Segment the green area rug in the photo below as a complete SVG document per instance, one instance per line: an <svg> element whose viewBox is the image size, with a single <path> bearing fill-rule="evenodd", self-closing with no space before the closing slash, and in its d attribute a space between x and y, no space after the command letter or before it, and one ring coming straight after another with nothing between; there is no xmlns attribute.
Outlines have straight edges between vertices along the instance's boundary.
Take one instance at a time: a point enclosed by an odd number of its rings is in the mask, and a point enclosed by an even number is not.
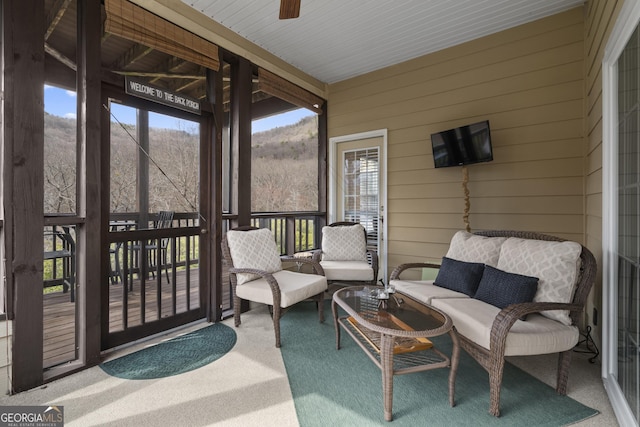
<svg viewBox="0 0 640 427"><path fill-rule="evenodd" d="M319 324L314 303L301 303L289 310L281 320L282 334L282 353L293 395L300 426L370 426L374 425L417 426L562 426L596 415L597 411L579 403L568 397L558 395L555 390L511 364L506 364L501 395L501 416L496 418L488 414L489 402L489 388L488 375L472 358L462 351L456 383L456 407L450 407L448 401L448 368L394 377L393 420L391 424L384 422L381 372L345 332L341 334L341 350L335 350L335 331L328 301L325 307L326 322ZM451 353L451 341L448 335L433 339L435 345L447 354Z"/></svg>
<svg viewBox="0 0 640 427"><path fill-rule="evenodd" d="M139 380L160 378L184 373L204 366L218 359L231 350L236 342L236 334L233 329L225 325L217 323L175 338L162 342L127 355L104 363L99 366L107 373L118 378Z"/></svg>

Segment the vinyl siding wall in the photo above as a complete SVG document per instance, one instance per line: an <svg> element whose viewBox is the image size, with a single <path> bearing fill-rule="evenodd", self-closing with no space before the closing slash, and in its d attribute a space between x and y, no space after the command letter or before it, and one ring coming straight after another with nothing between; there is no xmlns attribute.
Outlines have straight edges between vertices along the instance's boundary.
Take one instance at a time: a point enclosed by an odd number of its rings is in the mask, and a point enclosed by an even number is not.
<svg viewBox="0 0 640 427"><path fill-rule="evenodd" d="M439 261L446 252L451 236L463 227L464 198L461 167L434 169L430 141L431 133L487 119L490 121L495 161L469 166L470 222L472 230L489 229L514 229L544 232L583 242L585 225L584 208L585 167L584 108L584 7L572 10L329 86L328 117L329 138L383 128L388 128L388 252L389 272L400 263L415 261Z"/></svg>

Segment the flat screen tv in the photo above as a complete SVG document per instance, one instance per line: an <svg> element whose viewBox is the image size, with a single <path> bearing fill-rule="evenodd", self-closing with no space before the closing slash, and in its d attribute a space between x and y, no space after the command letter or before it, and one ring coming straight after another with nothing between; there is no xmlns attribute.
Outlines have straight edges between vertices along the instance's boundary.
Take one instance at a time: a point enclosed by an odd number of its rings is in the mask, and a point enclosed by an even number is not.
<svg viewBox="0 0 640 427"><path fill-rule="evenodd" d="M432 134L431 138L435 167L438 168L464 165L482 162L487 162L493 159L489 122L488 120Z"/></svg>

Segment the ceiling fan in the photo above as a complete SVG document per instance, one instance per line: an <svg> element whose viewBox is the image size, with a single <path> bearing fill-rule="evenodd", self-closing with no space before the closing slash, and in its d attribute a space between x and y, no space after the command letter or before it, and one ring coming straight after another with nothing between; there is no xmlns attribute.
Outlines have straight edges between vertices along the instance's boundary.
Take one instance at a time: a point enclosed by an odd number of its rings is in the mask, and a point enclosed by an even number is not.
<svg viewBox="0 0 640 427"><path fill-rule="evenodd" d="M281 0L280 6L279 19L290 19L299 17L301 0Z"/></svg>

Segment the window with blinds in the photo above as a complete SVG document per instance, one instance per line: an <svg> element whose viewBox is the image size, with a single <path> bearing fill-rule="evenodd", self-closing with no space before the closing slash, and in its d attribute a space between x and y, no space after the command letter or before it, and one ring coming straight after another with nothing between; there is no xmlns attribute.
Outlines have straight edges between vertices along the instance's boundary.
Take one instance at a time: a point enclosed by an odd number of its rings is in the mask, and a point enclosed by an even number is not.
<svg viewBox="0 0 640 427"><path fill-rule="evenodd" d="M368 245L377 250L380 200L379 193L380 170L379 165L380 155L379 148L372 147L344 152L343 177L343 204L344 210L343 215L344 221L360 222L367 229Z"/></svg>

